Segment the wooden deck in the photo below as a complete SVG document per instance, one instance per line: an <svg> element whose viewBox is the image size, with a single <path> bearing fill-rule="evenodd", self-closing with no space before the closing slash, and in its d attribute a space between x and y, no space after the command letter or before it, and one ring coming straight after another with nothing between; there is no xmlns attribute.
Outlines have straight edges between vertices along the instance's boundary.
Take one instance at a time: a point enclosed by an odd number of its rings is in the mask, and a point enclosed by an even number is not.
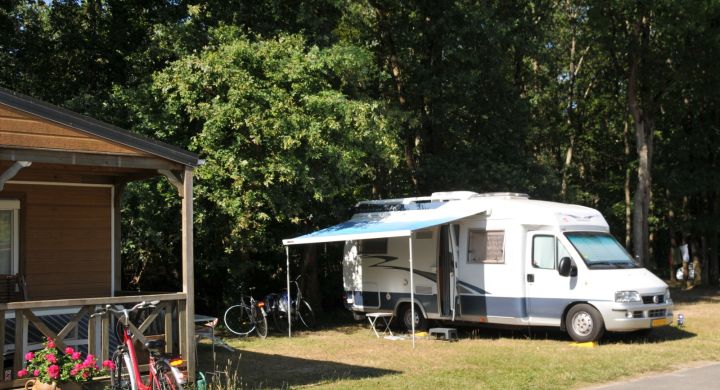
<svg viewBox="0 0 720 390"><path fill-rule="evenodd" d="M30 325L41 332L44 336L52 338L60 349L64 349L68 336L77 329L82 319L95 312L95 309L107 305L116 305L128 307L142 301L159 301L156 307L148 312L139 323L131 325L133 338L141 342L146 342L146 334L153 324L161 323L168 352L178 353L187 359L194 350L194 346L188 344L188 340L192 340L192 335L188 335L186 331L194 325L187 323L187 293L179 293L107 297L14 302L8 303L0 303L0 351L5 351L6 316L15 318L15 343L12 367L5 367L4 359L0 359L0 373L4 374L0 384L0 389L18 388L23 386L25 379L15 379L17 371L24 367L24 354L29 351L28 332ZM104 315L87 319L87 350L102 360L109 358L112 352L110 348L110 334L117 320ZM37 312L51 310L51 309L69 311L76 314L58 331L51 330ZM7 381L9 371L11 376Z"/></svg>

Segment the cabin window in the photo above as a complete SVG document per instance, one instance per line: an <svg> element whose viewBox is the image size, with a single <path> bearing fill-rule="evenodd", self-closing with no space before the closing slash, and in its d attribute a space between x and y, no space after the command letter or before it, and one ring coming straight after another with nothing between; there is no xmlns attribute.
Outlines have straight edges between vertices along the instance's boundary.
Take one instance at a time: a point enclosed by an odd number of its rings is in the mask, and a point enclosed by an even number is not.
<svg viewBox="0 0 720 390"><path fill-rule="evenodd" d="M388 242L387 238L382 238L380 239L375 239L363 240L359 241L358 250L358 254L386 254Z"/></svg>
<svg viewBox="0 0 720 390"><path fill-rule="evenodd" d="M19 217L20 202L16 200L0 200L0 274L14 274L18 268L19 246L19 225L18 221Z"/></svg>
<svg viewBox="0 0 720 390"><path fill-rule="evenodd" d="M469 230L468 253L468 263L473 264L488 263L495 264L504 263L504 231Z"/></svg>
<svg viewBox="0 0 720 390"><path fill-rule="evenodd" d="M533 237L532 260L533 265L535 268L548 269L555 269L559 261L563 257L570 257L569 253L561 242L554 235L537 235Z"/></svg>

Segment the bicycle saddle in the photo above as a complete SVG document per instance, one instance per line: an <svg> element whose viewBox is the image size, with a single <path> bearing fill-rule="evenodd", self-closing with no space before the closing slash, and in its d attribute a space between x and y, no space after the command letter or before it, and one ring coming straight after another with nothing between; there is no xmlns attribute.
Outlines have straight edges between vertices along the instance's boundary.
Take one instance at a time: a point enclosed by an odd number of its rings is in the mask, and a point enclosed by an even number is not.
<svg viewBox="0 0 720 390"><path fill-rule="evenodd" d="M150 350L160 350L164 348L166 344L164 340L150 340L145 343L145 347Z"/></svg>

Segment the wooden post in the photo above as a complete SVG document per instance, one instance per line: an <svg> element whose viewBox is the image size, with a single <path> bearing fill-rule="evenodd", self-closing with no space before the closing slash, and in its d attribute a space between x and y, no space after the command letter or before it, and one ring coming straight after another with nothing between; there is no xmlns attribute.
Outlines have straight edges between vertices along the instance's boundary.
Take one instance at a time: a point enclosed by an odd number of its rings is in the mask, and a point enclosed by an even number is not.
<svg viewBox="0 0 720 390"><path fill-rule="evenodd" d="M164 330L166 346L165 347L165 353L173 352L177 352L173 344L173 320L172 316L173 312L173 306L177 306L177 300L165 310L164 317Z"/></svg>
<svg viewBox="0 0 720 390"><path fill-rule="evenodd" d="M15 310L15 341L14 364L13 371L16 372L22 369L22 366L24 361L25 349L27 342L27 335L28 321L24 314L24 310L20 309L21 310Z"/></svg>
<svg viewBox="0 0 720 390"><path fill-rule="evenodd" d="M194 383L195 379L195 359L194 320L194 283L193 230L193 169L187 166L184 171L183 180L182 207L182 257L183 279L183 291L186 295L184 318L184 328L184 334L185 342L181 352L187 361L189 381Z"/></svg>
<svg viewBox="0 0 720 390"><path fill-rule="evenodd" d="M111 323L115 324L111 320L112 315L108 314L101 317L101 325L100 329L101 333L101 359L105 360L110 358L110 331Z"/></svg>

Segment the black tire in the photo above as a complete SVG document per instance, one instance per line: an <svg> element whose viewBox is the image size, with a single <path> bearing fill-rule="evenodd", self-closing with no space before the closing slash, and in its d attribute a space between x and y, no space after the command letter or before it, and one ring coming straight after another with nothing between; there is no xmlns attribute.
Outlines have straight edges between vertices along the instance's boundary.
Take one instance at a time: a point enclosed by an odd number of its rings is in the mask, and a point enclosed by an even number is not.
<svg viewBox="0 0 720 390"><path fill-rule="evenodd" d="M115 351L111 359L114 365L115 365L115 369L111 373L110 379L111 385L111 389L116 390L131 390L131 384L129 371L123 359L123 353L120 351Z"/></svg>
<svg viewBox="0 0 720 390"><path fill-rule="evenodd" d="M266 315L264 310L260 307L254 307L253 313L255 320L255 330L258 336L264 339L267 337L268 328Z"/></svg>
<svg viewBox="0 0 720 390"><path fill-rule="evenodd" d="M573 340L577 342L585 342L596 341L600 339L605 332L604 323L601 315L593 306L586 304L577 304L570 309L566 316L565 323L566 331Z"/></svg>
<svg viewBox="0 0 720 390"><path fill-rule="evenodd" d="M311 329L315 327L316 321L314 312L312 308L308 302L304 300L302 300L299 305L298 309L298 313L300 321L306 328Z"/></svg>
<svg viewBox="0 0 720 390"><path fill-rule="evenodd" d="M153 379L152 386L152 390L179 390L183 387L177 383L171 373L165 373L159 372L157 377Z"/></svg>
<svg viewBox="0 0 720 390"><path fill-rule="evenodd" d="M280 332L287 332L288 328L288 321L287 312L281 310L276 306L273 310L273 320L275 329Z"/></svg>
<svg viewBox="0 0 720 390"><path fill-rule="evenodd" d="M405 328L408 332L412 332L412 325L411 320L412 316L412 312L410 304L405 304L400 311L400 318ZM427 330L427 321L419 307L415 304L415 331L422 330L422 331Z"/></svg>
<svg viewBox="0 0 720 390"><path fill-rule="evenodd" d="M227 309L224 315L224 322L227 329L232 333L243 336L247 336L254 328L254 324L250 316L250 309L244 304L237 305L234 305Z"/></svg>

